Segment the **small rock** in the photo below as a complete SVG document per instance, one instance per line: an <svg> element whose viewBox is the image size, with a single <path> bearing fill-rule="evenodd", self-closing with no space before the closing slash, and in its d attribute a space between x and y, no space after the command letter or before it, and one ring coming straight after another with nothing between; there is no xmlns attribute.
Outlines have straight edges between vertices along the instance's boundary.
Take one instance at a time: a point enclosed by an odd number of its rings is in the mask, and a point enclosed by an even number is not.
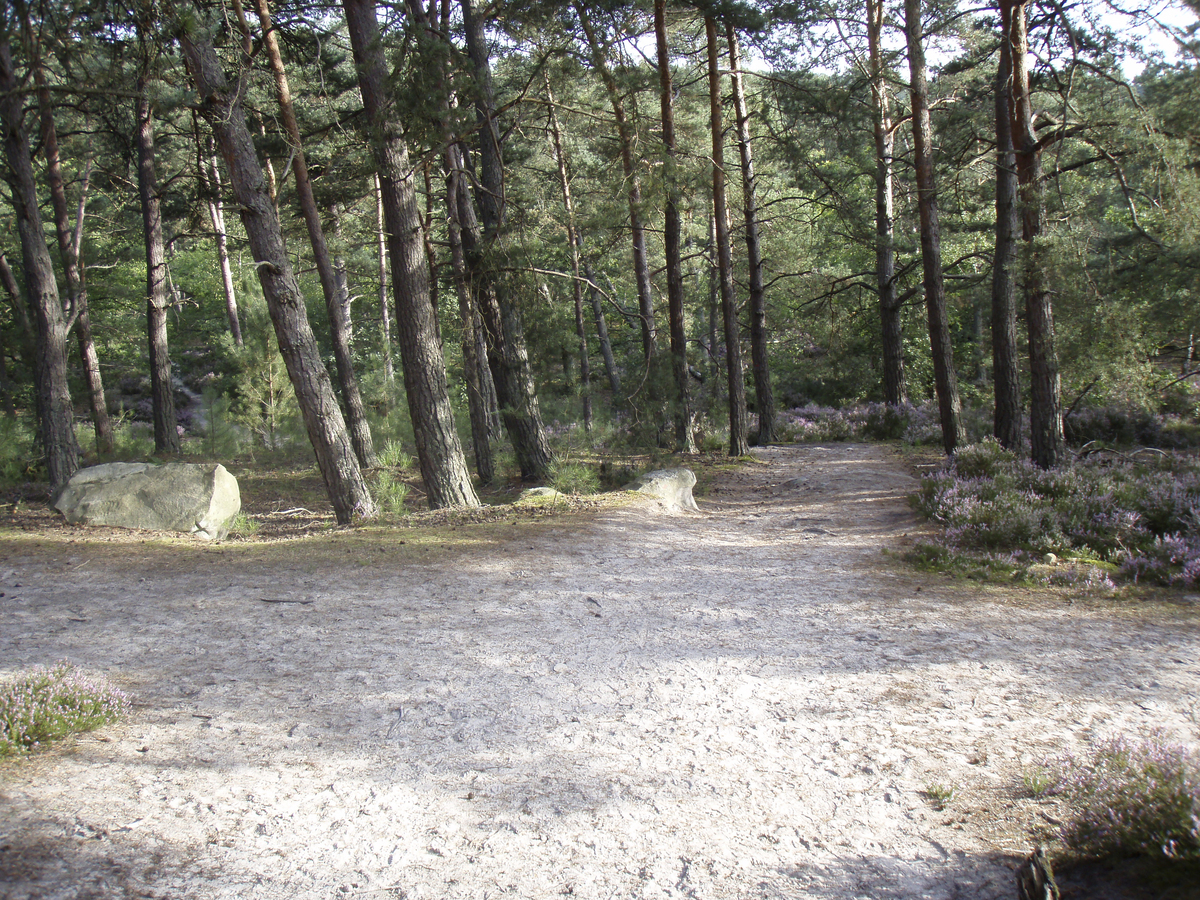
<svg viewBox="0 0 1200 900"><path fill-rule="evenodd" d="M1058 558L1053 552L1049 552L1044 555L1043 559L1044 563L1048 565L1052 565L1058 562Z"/></svg>

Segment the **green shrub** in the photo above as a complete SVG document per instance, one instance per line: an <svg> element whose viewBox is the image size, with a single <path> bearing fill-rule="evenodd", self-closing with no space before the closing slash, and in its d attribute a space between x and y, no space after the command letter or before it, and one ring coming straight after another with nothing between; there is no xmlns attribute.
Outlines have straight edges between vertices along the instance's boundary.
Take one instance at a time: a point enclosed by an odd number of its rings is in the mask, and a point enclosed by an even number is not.
<svg viewBox="0 0 1200 900"><path fill-rule="evenodd" d="M378 466L405 470L411 467L414 461L412 456L405 451L403 446L399 441L388 440L377 454Z"/></svg>
<svg viewBox="0 0 1200 900"><path fill-rule="evenodd" d="M1003 468L1014 462L1017 458L1015 454L1005 449L993 438L988 438L980 442L964 446L956 451L953 462L955 471L960 478L995 478Z"/></svg>
<svg viewBox="0 0 1200 900"><path fill-rule="evenodd" d="M113 722L130 711L131 701L128 695L110 685L104 678L91 676L64 661L49 668L37 667L20 674L12 681L0 688L0 757L28 751L70 734L88 731Z"/></svg>
<svg viewBox="0 0 1200 900"><path fill-rule="evenodd" d="M565 460L555 459L550 465L550 486L561 493L576 495L593 494L600 490L600 477L595 469L584 464Z"/></svg>
<svg viewBox="0 0 1200 900"><path fill-rule="evenodd" d="M390 518L396 518L407 514L407 509L405 503L409 490L408 485L397 478L391 469L384 468L376 471L373 479L372 492L382 516Z"/></svg>

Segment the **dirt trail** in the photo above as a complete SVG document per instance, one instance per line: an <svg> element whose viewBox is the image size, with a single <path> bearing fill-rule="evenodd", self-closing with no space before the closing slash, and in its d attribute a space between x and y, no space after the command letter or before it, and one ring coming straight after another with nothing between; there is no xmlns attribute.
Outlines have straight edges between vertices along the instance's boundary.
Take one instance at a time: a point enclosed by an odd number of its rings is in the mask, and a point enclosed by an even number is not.
<svg viewBox="0 0 1200 900"><path fill-rule="evenodd" d="M1019 793L1021 766L1099 736L1161 728L1185 740L1200 741L1200 618L1195 609L1079 601L1058 594L987 590L910 573L880 553L916 526L902 498L916 485L885 447L832 445L758 449L758 462L723 480L689 517L633 505L556 521L493 547L399 564L385 553L320 553L281 568L233 553L184 554L167 566L160 551L98 568L86 545L0 545L0 673L62 658L115 675L140 704L130 721L0 769L0 898L552 898L1012 898L1014 859L1027 850L1026 825L1050 813ZM957 790L946 810L936 810L925 792L934 783Z"/></svg>

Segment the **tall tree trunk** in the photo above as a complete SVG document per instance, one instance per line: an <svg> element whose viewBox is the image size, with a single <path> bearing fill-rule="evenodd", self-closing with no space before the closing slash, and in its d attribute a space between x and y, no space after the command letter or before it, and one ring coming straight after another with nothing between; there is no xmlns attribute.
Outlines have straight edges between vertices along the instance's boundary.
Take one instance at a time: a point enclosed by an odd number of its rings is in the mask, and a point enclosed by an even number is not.
<svg viewBox="0 0 1200 900"><path fill-rule="evenodd" d="M1003 447L1017 452L1021 445L1021 405L1017 340L1017 311L1014 273L1018 256L1018 190L1010 108L1012 68L1011 46L1007 39L1001 41L995 93L995 118L997 142L996 178L996 234L992 278L991 316L995 404L994 415L994 436Z"/></svg>
<svg viewBox="0 0 1200 900"><path fill-rule="evenodd" d="M481 354L480 337L481 325L471 291L471 283L467 269L458 209L463 173L455 158L457 148L452 145L447 149L447 210L449 243L451 250L451 261L462 324L462 351L476 470L482 485L491 485L495 480L494 459L491 446L488 397L483 375L487 370L487 365Z"/></svg>
<svg viewBox="0 0 1200 900"><path fill-rule="evenodd" d="M939 219L933 164L933 138L929 107L920 0L905 0L905 27L911 79L911 101L919 219L925 293L937 396L945 451L952 455L965 438L961 417L961 405L954 366L941 260Z"/></svg>
<svg viewBox="0 0 1200 900"><path fill-rule="evenodd" d="M236 346L243 346L236 294L229 254L223 204L221 197L221 180L216 153L211 146L211 137L207 150L200 132L198 117L193 115L193 127L197 150L197 174L200 191L203 196L213 232L225 301L225 312L230 333Z"/></svg>
<svg viewBox="0 0 1200 900"><path fill-rule="evenodd" d="M181 449L174 398L167 329L167 311L170 305L167 283L167 267L162 227L161 206L154 162L153 109L147 90L149 58L143 60L143 71L138 75L136 108L137 114L138 188L143 220L146 261L147 332L150 366L155 452L162 454L178 454Z"/></svg>
<svg viewBox="0 0 1200 900"><path fill-rule="evenodd" d="M667 34L665 0L655 0L654 11L663 142L666 156L664 175L665 206L664 213L664 248L666 265L671 366L675 390L675 407L674 411L676 450L682 453L695 453L694 418L690 393L682 273L680 195L677 177L677 144L675 135L673 89Z"/></svg>
<svg viewBox="0 0 1200 900"><path fill-rule="evenodd" d="M620 375L617 369L602 304L601 293L597 285L591 265L585 261L583 264L588 286L589 297L597 330L597 339L605 366L606 375L615 400L620 397L621 387Z"/></svg>
<svg viewBox="0 0 1200 900"><path fill-rule="evenodd" d="M372 132L372 147L379 176L390 251L392 281L406 391L422 473L432 508L479 505L455 426L446 378L445 363L432 308L413 174L402 129L387 89L387 69L380 40L374 0L343 0L360 87Z"/></svg>
<svg viewBox="0 0 1200 900"><path fill-rule="evenodd" d="M211 125L224 158L281 351L338 523L347 524L376 516L377 508L368 490L346 430L344 421L307 318L305 303L288 257L278 214L271 199L247 124L238 93L231 91L209 38L199 31L179 33L180 46L199 95L204 99L201 111Z"/></svg>
<svg viewBox="0 0 1200 900"><path fill-rule="evenodd" d="M76 229L71 228L48 87L44 84L44 77L39 74L39 104L42 123L43 153L47 162L47 180L50 187L58 245L63 262L70 308L76 319L75 327L82 365L89 396L97 452L103 455L112 453L114 448L114 432L109 415L99 360L92 331L84 269L80 261L86 203L92 162L90 158L85 166L77 211Z"/></svg>
<svg viewBox="0 0 1200 900"><path fill-rule="evenodd" d="M582 238L578 230L561 132L555 108L555 100L548 76L544 75L544 80L549 108L549 123L567 220L566 227L572 273L572 283L576 330L580 362L580 388L585 430L590 432L592 425L592 404L587 334L584 322L583 303L583 284L581 269Z"/></svg>
<svg viewBox="0 0 1200 900"><path fill-rule="evenodd" d="M394 381L394 364L392 355L390 317L388 301L388 291L387 238L381 188L378 173L373 176L376 213L377 252L379 289L378 296L378 314L383 355L385 380L390 386Z"/></svg>
<svg viewBox="0 0 1200 900"><path fill-rule="evenodd" d="M39 434L52 491L60 490L79 467L79 452L74 433L73 410L68 387L67 348L68 322L64 317L54 272L45 239L28 139L24 126L23 97L13 63L8 40L0 34L0 122L3 126L4 149L11 171L11 201L21 244L26 290L34 320L35 356L35 385L39 418Z"/></svg>
<svg viewBox="0 0 1200 900"><path fill-rule="evenodd" d="M756 194L756 179L753 163L749 117L745 95L737 35L732 23L726 26L743 186L743 208L746 231L747 260L749 269L748 298L753 378L755 386L755 403L759 419L757 441L761 446L776 440L776 407L770 376L763 267Z"/></svg>
<svg viewBox="0 0 1200 900"><path fill-rule="evenodd" d="M1046 251L1041 240L1044 184L1042 176L1041 148L1034 130L1028 61L1027 0L1004 0L1001 5L1012 68L1010 111L1018 181L1024 255L1024 291L1030 362L1031 457L1036 465L1046 469L1058 465L1065 453L1061 391L1051 295L1045 284L1043 255Z"/></svg>
<svg viewBox="0 0 1200 900"><path fill-rule="evenodd" d="M292 168L299 204L309 237L326 305L342 402L354 450L361 466L367 469L375 466L377 461L366 413L354 368L350 336L350 325L313 192L299 129L292 102L289 83L272 20L268 0L255 0L263 34L263 42L274 77L281 119L291 144Z"/></svg>
<svg viewBox="0 0 1200 900"><path fill-rule="evenodd" d="M42 61L40 43L24 2L18 2L27 51L35 79L42 138L42 152L46 162L46 177L51 196L57 242L63 265L68 298L68 315L76 319L76 331L91 408L97 451L102 454L111 454L114 444L113 430L109 417L100 367L91 328L83 270L79 258L84 226L84 217L92 162L90 157L85 165L78 207L77 227L72 230L50 91Z"/></svg>
<svg viewBox="0 0 1200 900"><path fill-rule="evenodd" d="M627 185L633 264L638 299L643 359L643 363L646 373L650 373L653 367L657 335L654 312L652 287L644 221L642 215L643 206L640 177L635 166L635 131L630 121L616 80L612 73L606 49L599 41L584 3L575 1L575 8L588 43L594 67L604 83L614 114L624 177ZM652 378L651 387L653 398L656 385Z"/></svg>
<svg viewBox="0 0 1200 900"><path fill-rule="evenodd" d="M720 272L717 258L716 215L710 213L708 224L708 249L707 256L708 272L707 285L708 289L707 310L710 397L709 402L710 411L715 408L719 401L720 385L720 355L717 351L721 324L720 289Z"/></svg>
<svg viewBox="0 0 1200 900"><path fill-rule="evenodd" d="M895 271L893 160L895 136L881 45L883 21L883 0L866 0L869 78L871 82L876 169L875 174L876 234L875 246L876 278L880 316L884 399L887 404L898 405L908 400L904 368L901 312L902 304L897 296Z"/></svg>
<svg viewBox="0 0 1200 900"><path fill-rule="evenodd" d="M496 270L503 250L506 213L506 194L499 123L495 105L490 63L481 21L469 0L461 0L466 43L474 78L474 95L479 131L479 185L475 195L482 230L480 244L472 251L464 227L464 243L468 264L478 280L487 280L492 288L479 290L482 318L489 338L489 359L504 421L525 480L545 480L553 459L541 416L518 307ZM488 299L494 299L496 309L489 309Z"/></svg>
<svg viewBox="0 0 1200 900"><path fill-rule="evenodd" d="M713 209L720 289L726 348L730 430L729 456L738 457L749 453L746 399L740 347L740 334L733 278L733 268L724 169L724 137L716 24L712 18L706 18L710 106L710 127L712 138L712 163Z"/></svg>

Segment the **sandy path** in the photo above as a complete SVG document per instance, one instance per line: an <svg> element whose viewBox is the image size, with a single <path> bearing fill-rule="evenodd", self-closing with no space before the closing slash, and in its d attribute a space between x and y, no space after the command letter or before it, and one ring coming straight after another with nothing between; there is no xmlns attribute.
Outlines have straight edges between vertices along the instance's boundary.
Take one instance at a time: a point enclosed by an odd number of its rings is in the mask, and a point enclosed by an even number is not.
<svg viewBox="0 0 1200 900"><path fill-rule="evenodd" d="M589 898L1012 898L1012 858L1027 849L1023 828L1043 812L1019 793L1021 764L1115 731L1158 728L1200 741L1200 614L1164 606L1071 602L1059 595L990 591L912 575L880 554L915 525L902 498L915 484L883 447L834 445L756 450L760 463L727 478L692 517L633 507L565 520L508 544L447 562L389 566L387 557L276 569L210 553L176 570L137 560L96 571L82 546L66 559L0 546L0 671L61 658L114 674L140 701L133 719L56 751L0 768L0 896L7 898L455 898L575 896ZM942 812L923 793L932 783L953 785L959 796Z"/></svg>

